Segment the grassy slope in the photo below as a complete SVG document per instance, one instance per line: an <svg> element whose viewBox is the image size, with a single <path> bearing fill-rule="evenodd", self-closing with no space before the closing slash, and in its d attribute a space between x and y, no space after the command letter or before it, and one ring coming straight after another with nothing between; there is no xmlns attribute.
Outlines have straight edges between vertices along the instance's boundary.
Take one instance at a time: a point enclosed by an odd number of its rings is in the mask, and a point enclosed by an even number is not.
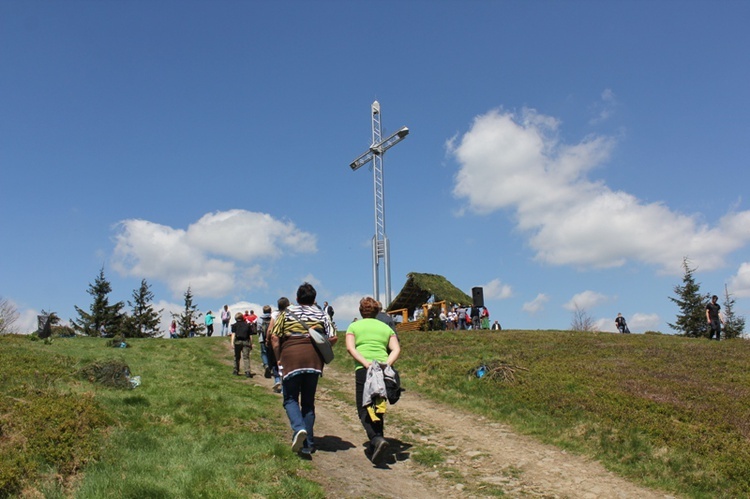
<svg viewBox="0 0 750 499"><path fill-rule="evenodd" d="M308 466L288 450L289 431L277 397L229 375L230 369L216 358L230 358L223 338L199 338L179 341L155 339L132 340L128 349L105 348L105 340L92 338L56 339L50 346L24 337L0 337L0 496L15 472L36 478L23 486L41 491L47 497L63 496L58 476L68 477L64 485L78 497L322 497L324 491L304 477ZM750 494L750 342L739 340L720 343L667 336L595 334L556 332L504 331L500 333L403 333L400 368L406 388L510 424L540 439L599 459L608 467L641 482L697 497L738 497ZM87 364L111 358L126 361L134 375L142 376L143 386L127 391L105 388L74 377L73 372ZM529 370L517 372L515 385L468 377L466 373L480 363L497 359ZM336 363L349 367L351 362L339 342ZM252 358L257 370L257 351Z"/></svg>
<svg viewBox="0 0 750 499"><path fill-rule="evenodd" d="M403 356L400 366L406 386L427 393L432 397L508 423L522 431L570 450L594 456L611 469L640 482L697 497L747 497L750 490L750 342L739 340L723 342L656 335L629 335L553 332L504 331L500 333L483 332L402 334ZM516 384L467 377L466 373L483 361L498 360L528 369L516 371Z"/></svg>
<svg viewBox="0 0 750 499"><path fill-rule="evenodd" d="M52 474L67 465L66 490L75 490L75 497L87 498L114 497L222 497L324 497L320 486L303 478L308 466L289 450L288 427L281 411L278 397L230 375L232 369L215 359L230 357L225 338L199 338L181 341L152 339L129 340L131 348L105 348L106 340L91 338L57 339L50 345L21 338L1 337L0 342L0 378L4 402L1 434L11 437L0 443L0 461L16 452L26 436L38 433L40 425L54 426L58 436L71 433L76 419L64 414L55 419L24 427L21 423L30 411L23 411L38 395L46 393L69 394L84 400L94 400L97 408L107 415L107 423L86 434L86 428L77 428L75 438L101 442L102 449L75 449L68 453L69 458L56 461L24 447L30 457L26 470L37 477L34 483L21 485L39 489L47 497L63 496L64 490ZM79 368L105 359L121 359L128 365L133 375L141 375L142 385L134 390L117 390L96 385L70 375ZM75 476L78 467L88 462L83 479ZM51 434L47 446L55 446L59 438ZM87 406L78 413L97 412ZM3 483L0 477L0 497Z"/></svg>

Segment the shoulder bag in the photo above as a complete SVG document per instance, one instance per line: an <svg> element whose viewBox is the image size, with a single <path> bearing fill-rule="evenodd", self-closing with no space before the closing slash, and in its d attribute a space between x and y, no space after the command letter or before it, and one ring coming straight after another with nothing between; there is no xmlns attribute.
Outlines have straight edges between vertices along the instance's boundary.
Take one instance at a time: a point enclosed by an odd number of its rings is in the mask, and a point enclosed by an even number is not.
<svg viewBox="0 0 750 499"><path fill-rule="evenodd" d="M289 310L284 311L302 325L306 329L307 329L313 345L321 357L325 364L329 364L334 358L334 353L330 342L325 334L313 328L308 327L306 323Z"/></svg>

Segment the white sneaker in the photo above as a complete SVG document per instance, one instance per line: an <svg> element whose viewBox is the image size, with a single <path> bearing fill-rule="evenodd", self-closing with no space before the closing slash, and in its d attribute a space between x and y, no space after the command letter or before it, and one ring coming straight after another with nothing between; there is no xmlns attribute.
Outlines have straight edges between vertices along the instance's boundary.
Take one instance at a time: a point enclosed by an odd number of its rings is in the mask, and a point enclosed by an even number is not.
<svg viewBox="0 0 750 499"><path fill-rule="evenodd" d="M292 447L292 451L296 453L300 451L303 446L307 436L307 432L303 429L296 432L293 438Z"/></svg>

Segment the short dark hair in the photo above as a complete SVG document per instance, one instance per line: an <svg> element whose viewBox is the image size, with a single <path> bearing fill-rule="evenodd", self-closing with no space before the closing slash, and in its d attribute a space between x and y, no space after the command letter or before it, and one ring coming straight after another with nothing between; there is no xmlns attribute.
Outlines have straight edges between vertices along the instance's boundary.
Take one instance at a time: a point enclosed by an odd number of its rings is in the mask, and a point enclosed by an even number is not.
<svg viewBox="0 0 750 499"><path fill-rule="evenodd" d="M316 291L314 287L309 283L306 282L299 286L297 293L297 302L301 305L312 305L315 303L316 295Z"/></svg>
<svg viewBox="0 0 750 499"><path fill-rule="evenodd" d="M290 300L286 297L280 297L277 302L277 306L279 311L284 311L290 304Z"/></svg>

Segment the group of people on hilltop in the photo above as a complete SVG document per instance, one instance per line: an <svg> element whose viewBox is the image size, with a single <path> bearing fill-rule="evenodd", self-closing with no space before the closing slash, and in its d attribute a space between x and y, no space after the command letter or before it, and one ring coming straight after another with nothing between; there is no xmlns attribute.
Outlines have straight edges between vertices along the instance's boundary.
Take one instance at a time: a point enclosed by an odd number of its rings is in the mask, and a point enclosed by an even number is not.
<svg viewBox="0 0 750 499"><path fill-rule="evenodd" d="M337 332L333 320L334 310L326 301L322 308L316 304L316 291L310 283L303 283L297 290L296 305L292 305L287 297L279 298L276 311L266 304L260 317L237 313L230 327L230 340L234 353L234 375L240 375L242 367L246 376L251 377L255 375L250 368L250 352L253 347L253 336L257 335L260 346L260 355L265 371L265 376L274 378L273 390L282 394L283 405L292 431L291 447L293 451L309 457L316 451L314 434L315 414L315 398L319 376L323 373L324 361L311 339L310 330L314 329L325 335L333 345L337 340ZM394 328L377 318L383 309L375 299L367 297L361 300L359 308L362 319L352 323L346 331L346 349L354 360L355 376L355 399L357 413L368 439L365 455L375 464L382 462L389 443L384 436L385 401L372 386L388 376L395 378L392 367L400 355L400 346Z"/></svg>
<svg viewBox="0 0 750 499"><path fill-rule="evenodd" d="M496 320L491 326L489 310L483 306L468 306L456 305L450 309L440 308L439 312L432 308L429 309L427 318L430 330L501 330L500 324ZM421 307L417 307L414 312L413 316L413 320L418 320L422 318L424 313Z"/></svg>

